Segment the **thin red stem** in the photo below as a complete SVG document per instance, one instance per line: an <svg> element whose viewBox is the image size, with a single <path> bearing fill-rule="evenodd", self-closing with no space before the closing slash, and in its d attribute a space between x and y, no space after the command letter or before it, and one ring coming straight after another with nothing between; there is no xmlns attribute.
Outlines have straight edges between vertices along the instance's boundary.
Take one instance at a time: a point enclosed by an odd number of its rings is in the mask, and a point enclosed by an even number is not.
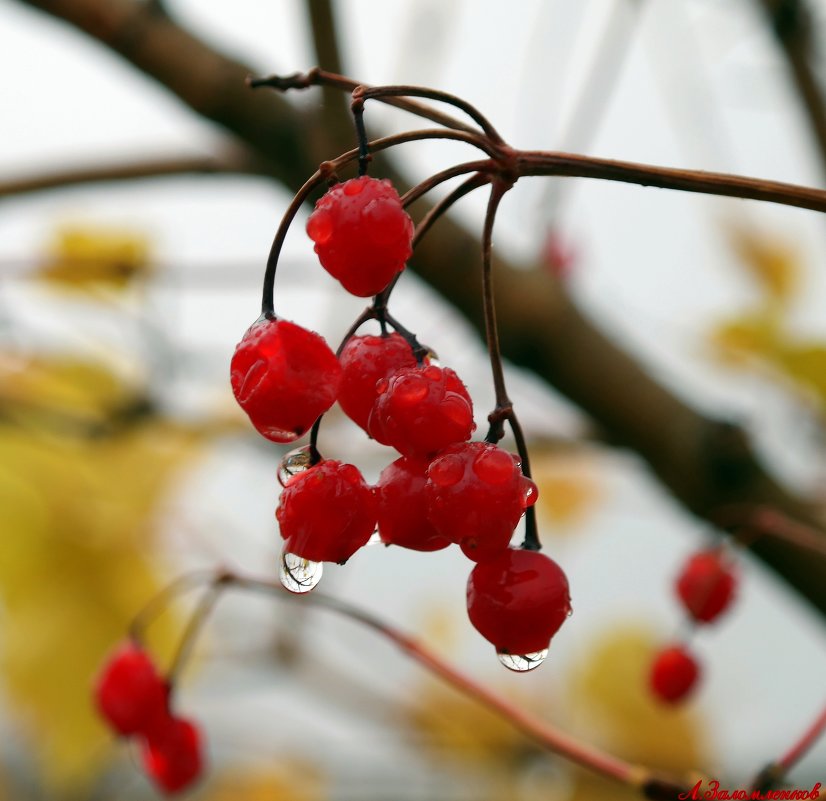
<svg viewBox="0 0 826 801"><path fill-rule="evenodd" d="M806 754L823 734L826 730L826 707L824 707L817 717L801 736L777 762L782 769L784 773L788 773Z"/></svg>

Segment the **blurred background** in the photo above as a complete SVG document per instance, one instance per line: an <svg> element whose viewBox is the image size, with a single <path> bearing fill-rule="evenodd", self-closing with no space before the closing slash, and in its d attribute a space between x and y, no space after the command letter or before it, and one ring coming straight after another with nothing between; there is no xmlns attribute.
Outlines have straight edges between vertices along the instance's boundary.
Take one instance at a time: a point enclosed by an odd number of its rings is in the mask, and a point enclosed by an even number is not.
<svg viewBox="0 0 826 801"><path fill-rule="evenodd" d="M822 187L824 166L812 96L806 105L776 31L802 21L815 95L823 75L826 9L820 1L776 4L741 0L586 0L332 2L316 1L81 0L50 4L54 17L18 0L1 0L2 122L0 161L0 555L0 797L16 801L136 800L156 797L128 746L113 741L90 709L89 689L98 665L148 599L181 571L224 565L274 578L281 542L273 519L281 448L258 437L231 398L227 367L236 342L258 315L265 254L287 202L315 163L353 145L345 107L316 89L287 98L304 154L274 147L264 168L251 168L243 140L214 123L240 110L220 102L231 72L201 52L175 51L162 36L143 52L139 38L172 23L259 74L292 72L340 58L343 72L367 83L432 85L475 102L516 147L566 150L672 166L719 170ZM695 699L680 709L664 709L649 697L644 681L653 651L687 630L672 584L685 557L714 538L710 525L691 515L653 476L645 462L535 374L509 366L509 389L532 445L544 548L569 573L574 609L541 670L510 675L466 619L464 593L469 564L456 549L427 555L371 545L322 580L326 592L376 611L491 687L585 740L631 760L679 773L695 769L736 789L790 745L826 701L826 638L820 613L747 552L740 554L740 598L723 621L691 639L706 674ZM706 416L744 426L762 462L790 493L822 506L826 458L826 227L815 212L595 181L526 178L505 198L495 232L496 254L522 269L551 272L557 291L672 393ZM514 729L448 689L367 630L300 604L229 593L202 637L180 695L181 711L204 726L211 768L193 797L205 801L419 801L630 798L635 796L541 752ZM471 389L480 429L493 402L486 356L477 333L448 299L408 270L393 296L393 313L457 371ZM363 306L318 267L300 217L289 237L279 270L276 310L337 343ZM370 481L394 458L335 410L325 419L320 442L324 455L357 463ZM399 149L392 164L413 182L468 156L458 144L416 143ZM188 597L156 622L149 641L161 662L170 656L186 618ZM798 765L788 782L802 788L826 779L826 741ZM422 127L413 117L368 105L369 132ZM486 198L481 192L458 203L454 219L478 237ZM175 70L200 69L192 85Z"/></svg>

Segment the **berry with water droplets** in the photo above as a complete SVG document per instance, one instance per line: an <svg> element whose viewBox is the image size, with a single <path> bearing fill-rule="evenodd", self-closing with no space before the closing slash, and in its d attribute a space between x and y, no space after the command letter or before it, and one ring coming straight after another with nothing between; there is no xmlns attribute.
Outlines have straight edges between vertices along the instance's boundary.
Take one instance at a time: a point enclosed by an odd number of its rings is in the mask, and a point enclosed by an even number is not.
<svg viewBox="0 0 826 801"><path fill-rule="evenodd" d="M309 469L293 477L282 492L276 515L285 544L285 551L298 557L316 562L331 562L344 563L360 548L367 543L376 526L377 518L377 505L373 489L367 485L358 469L352 465L333 460L324 460Z"/></svg>
<svg viewBox="0 0 826 801"><path fill-rule="evenodd" d="M149 656L139 645L133 642L127 642L119 647L108 659L96 681L93 694L99 712L113 730L122 736L148 732L167 716L168 686Z"/></svg>
<svg viewBox="0 0 826 801"><path fill-rule="evenodd" d="M513 533L526 508L537 501L537 486L521 472L519 458L491 444L480 441L449 446L429 464L424 494L429 520L442 535L459 544L466 555L477 562L495 555L508 547Z"/></svg>
<svg viewBox="0 0 826 801"><path fill-rule="evenodd" d="M378 396L368 419L368 433L379 442L393 447L405 456L427 458L451 444L468 440L474 429L472 402L466 388L453 370L429 365L401 368L388 378L380 380L377 386Z"/></svg>
<svg viewBox="0 0 826 801"><path fill-rule="evenodd" d="M447 547L452 541L437 532L427 518L423 494L428 463L422 460L403 457L384 468L375 489L378 499L378 531L383 542L419 551L434 551Z"/></svg>
<svg viewBox="0 0 826 801"><path fill-rule="evenodd" d="M551 640L571 612L568 582L564 572L554 561L537 551L514 549L507 549L491 559L478 563L471 572L467 586L467 605L470 621L483 637L493 644L499 653L520 655L540 652L547 648Z"/></svg>
<svg viewBox="0 0 826 801"><path fill-rule="evenodd" d="M676 703L686 698L694 689L700 676L700 668L693 656L683 646L671 646L659 652L652 665L649 677L649 685L654 695L663 702L671 704Z"/></svg>
<svg viewBox="0 0 826 801"><path fill-rule="evenodd" d="M413 222L403 209L399 195L389 181L363 176L333 185L319 201L307 222L307 233L315 244L314 249L322 265L350 293L360 297L368 297L382 292L396 275L402 271L412 251Z"/></svg>
<svg viewBox="0 0 826 801"><path fill-rule="evenodd" d="M231 364L231 383L235 397L257 430L266 438L281 443L291 442L307 432L319 416L328 410L336 399L342 371L337 359L321 336L288 321L262 318L250 327L236 348Z"/></svg>
<svg viewBox="0 0 826 801"><path fill-rule="evenodd" d="M342 370L342 377L338 395L339 405L350 418L366 431L370 412L377 399L377 383L404 367L415 367L417 362L410 344L399 334L394 332L386 336L365 335L352 337L344 347L339 357Z"/></svg>
<svg viewBox="0 0 826 801"><path fill-rule="evenodd" d="M734 596L736 585L736 576L730 564L719 549L711 549L696 553L686 562L676 582L676 591L684 606L692 618L699 623L707 623L713 621L728 608Z"/></svg>
<svg viewBox="0 0 826 801"><path fill-rule="evenodd" d="M147 737L143 745L143 762L146 772L157 787L166 794L174 794L189 788L203 773L203 761L201 735L197 727L186 719L170 718L163 728Z"/></svg>

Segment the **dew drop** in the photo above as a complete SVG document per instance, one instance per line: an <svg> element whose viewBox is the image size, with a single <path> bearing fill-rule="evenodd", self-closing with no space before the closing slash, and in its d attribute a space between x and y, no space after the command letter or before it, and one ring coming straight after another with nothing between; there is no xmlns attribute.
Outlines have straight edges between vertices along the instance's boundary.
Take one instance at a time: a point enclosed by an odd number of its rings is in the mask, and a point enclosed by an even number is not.
<svg viewBox="0 0 826 801"><path fill-rule="evenodd" d="M497 656L501 664L508 669L515 672L527 672L533 670L541 665L545 660L548 653L548 648L535 652L522 655L515 655L501 652L497 652Z"/></svg>
<svg viewBox="0 0 826 801"><path fill-rule="evenodd" d="M371 535L366 544L367 545L372 545L384 543L381 537L377 527Z"/></svg>
<svg viewBox="0 0 826 801"><path fill-rule="evenodd" d="M293 593L300 594L308 592L315 588L321 579L323 572L323 563L309 560L288 552L282 552L279 575L280 580L285 589Z"/></svg>
<svg viewBox="0 0 826 801"><path fill-rule="evenodd" d="M280 484L285 487L294 476L305 471L311 467L312 459L311 447L308 444L290 451L283 457L279 465L277 473L278 479Z"/></svg>

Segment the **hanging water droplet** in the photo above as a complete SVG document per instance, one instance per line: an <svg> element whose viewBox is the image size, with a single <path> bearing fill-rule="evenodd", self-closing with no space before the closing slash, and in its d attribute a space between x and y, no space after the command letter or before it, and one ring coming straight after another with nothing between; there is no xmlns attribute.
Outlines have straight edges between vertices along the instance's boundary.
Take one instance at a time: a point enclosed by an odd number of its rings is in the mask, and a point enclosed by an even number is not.
<svg viewBox="0 0 826 801"><path fill-rule="evenodd" d="M303 472L312 466L312 450L309 445L305 445L288 452L282 459L279 465L277 475L280 484L285 487L292 477Z"/></svg>
<svg viewBox="0 0 826 801"><path fill-rule="evenodd" d="M279 577L284 588L291 592L299 594L308 592L315 588L321 579L323 572L323 563L302 558L293 553L283 552L281 558Z"/></svg>
<svg viewBox="0 0 826 801"><path fill-rule="evenodd" d="M377 527L371 535L369 539L366 544L369 545L373 545L382 543L383 542Z"/></svg>
<svg viewBox="0 0 826 801"><path fill-rule="evenodd" d="M515 655L501 652L497 652L498 659L503 666L512 671L517 672L525 672L530 671L540 666L545 660L548 653L548 648L535 652L522 655Z"/></svg>

